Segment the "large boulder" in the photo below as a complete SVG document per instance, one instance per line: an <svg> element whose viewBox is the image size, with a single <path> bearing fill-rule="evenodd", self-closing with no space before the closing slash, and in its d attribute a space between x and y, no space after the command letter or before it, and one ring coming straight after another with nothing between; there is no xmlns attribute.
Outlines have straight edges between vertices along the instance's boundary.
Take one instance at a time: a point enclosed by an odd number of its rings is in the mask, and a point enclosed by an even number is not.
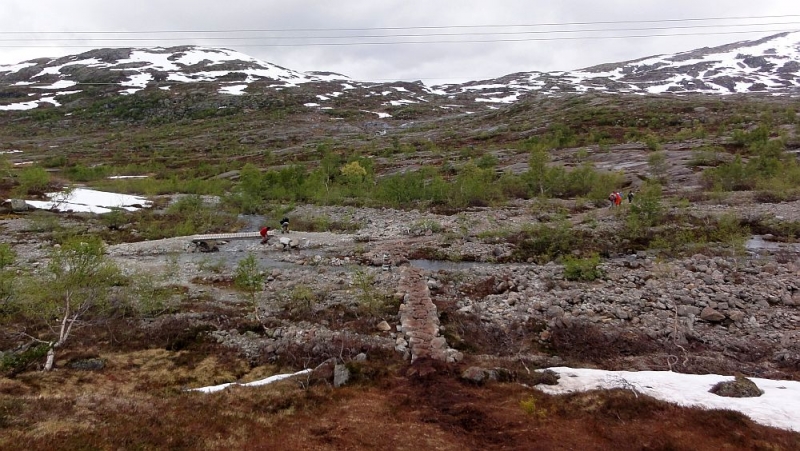
<svg viewBox="0 0 800 451"><path fill-rule="evenodd" d="M74 370L87 371L97 371L101 370L105 368L105 360L98 358L87 358L83 359L76 359L69 361L66 365L66 367Z"/></svg>
<svg viewBox="0 0 800 451"><path fill-rule="evenodd" d="M24 199L10 199L9 204L10 202L11 210L14 212L24 212L28 210L29 210L29 206Z"/></svg>
<svg viewBox="0 0 800 451"><path fill-rule="evenodd" d="M719 396L740 398L745 397L759 397L764 393L755 383L748 379L744 375L736 374L734 381L725 381L715 384L709 391Z"/></svg>
<svg viewBox="0 0 800 451"><path fill-rule="evenodd" d="M720 322L725 319L725 315L718 311L710 307L705 307L700 314L701 319L710 322Z"/></svg>

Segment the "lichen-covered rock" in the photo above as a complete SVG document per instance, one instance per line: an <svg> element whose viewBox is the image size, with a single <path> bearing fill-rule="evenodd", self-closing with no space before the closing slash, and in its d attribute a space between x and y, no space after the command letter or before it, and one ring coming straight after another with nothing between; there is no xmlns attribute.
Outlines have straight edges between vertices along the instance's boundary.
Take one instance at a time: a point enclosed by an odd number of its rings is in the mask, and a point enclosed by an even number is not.
<svg viewBox="0 0 800 451"><path fill-rule="evenodd" d="M743 375L737 374L733 381L725 381L715 384L709 391L719 396L740 398L747 397L760 397L764 392L763 390L759 389L757 385Z"/></svg>
<svg viewBox="0 0 800 451"><path fill-rule="evenodd" d="M346 365L338 364L334 366L333 377L334 387L340 387L344 385L349 381L350 377L350 371Z"/></svg>
<svg viewBox="0 0 800 451"><path fill-rule="evenodd" d="M71 369L83 371L97 371L101 370L105 368L105 360L98 358L89 358L85 359L79 359L73 360L67 363L66 367Z"/></svg>

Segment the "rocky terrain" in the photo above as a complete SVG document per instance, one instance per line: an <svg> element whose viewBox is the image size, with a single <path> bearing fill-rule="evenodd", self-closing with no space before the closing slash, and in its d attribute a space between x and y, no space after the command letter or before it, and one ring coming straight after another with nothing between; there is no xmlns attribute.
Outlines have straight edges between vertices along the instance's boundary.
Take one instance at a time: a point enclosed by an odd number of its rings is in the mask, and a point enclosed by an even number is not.
<svg viewBox="0 0 800 451"><path fill-rule="evenodd" d="M355 234L318 233L292 231L289 235L298 245L289 251L274 238L271 245L261 245L254 239L221 244L219 253L192 253L187 237L110 246L109 253L127 271L163 272L172 258L181 268L167 283L186 286L189 298L205 297L220 305L243 305L241 296L227 287L239 259L254 252L269 275L264 287L265 300L258 307L263 318L279 314L286 306L275 293L286 293L298 285L325 294L314 308L321 312L357 302L356 273L372 274L375 292L392 296L408 307L413 301L434 302L423 317L428 319L427 343L441 334L443 350L464 345L455 332L452 316L474 317L486 329L504 336L504 343L489 353L558 364L563 358L549 350L555 334L581 330L587 342L570 343L569 358L613 368L662 369L721 372L743 371L762 377L795 377L800 351L797 346L800 302L796 245L765 241L760 237L750 240L744 253L716 256L696 255L686 258L665 260L649 252L613 256L601 263L603 277L593 282L566 281L560 264L500 263L512 250L507 245L478 237L493 228L536 223L530 205L521 204L513 208L479 210L454 216L392 210L305 206L296 214L324 214L336 219L347 216L365 226ZM214 338L254 359L274 359L295 342L311 346L348 332L332 330L330 321L321 316L316 322L311 315L305 322L276 324L261 334L241 334L235 329L213 331ZM365 340L407 359L415 359L414 336L401 313L352 336L354 340ZM793 218L797 213L797 202L763 205L764 211L749 213ZM32 242L33 247L17 246L20 257L26 262L44 259L48 246ZM24 235L24 219L4 221L7 237ZM469 257L469 261L439 261L422 258L437 251L454 256ZM709 202L691 207L697 210L713 210L717 214L738 208ZM608 208L595 210L603 224L610 227L617 220ZM409 229L409 224L438 224L437 231ZM440 360L462 360L464 354L454 351L441 356ZM215 323L215 319L203 313L196 318L197 324ZM445 310L452 322L438 323ZM600 350L601 343L614 349Z"/></svg>
<svg viewBox="0 0 800 451"><path fill-rule="evenodd" d="M799 203L796 32L760 40L561 73L513 74L493 80L435 87L409 82L370 84L329 73L299 73L226 50L191 47L99 50L56 60L40 59L0 68L0 192L6 200L0 211L0 321L0 369L0 446L71 449L90 443L99 448L202 448L371 449L391 442L424 449L531 449L531 436L542 448L603 449L626 442L633 449L797 448L797 435L756 425L739 414L678 409L628 390L550 398L529 386L555 382L555 375L534 370L555 366L710 373L791 380L800 378ZM48 279L49 261L74 238L99 238L122 274L110 284L107 306L87 316L54 358L55 371L43 372L39 341L57 328L51 316L37 322L26 301L49 298L35 281ZM103 214L30 210L67 184L143 196L149 201ZM258 394L236 388L209 396L185 390L306 371ZM254 233L285 215L292 220L288 235L274 233L266 245L256 237L212 240L214 234ZM605 197L612 188L635 196L612 209ZM69 439L51 447L54 435Z"/></svg>
<svg viewBox="0 0 800 451"><path fill-rule="evenodd" d="M601 266L605 277L595 282L568 282L559 264L495 264L510 249L482 241L476 236L494 226L493 216L507 224L536 222L523 205L519 209L483 211L464 214L460 219L473 225L471 231L453 241L445 237L459 229L454 217L429 214L374 210L346 211L368 225L355 236L295 232L308 243L305 249L288 252L272 248L264 254L288 265L276 265L265 288L269 292L285 291L292 284L307 283L316 291L327 291L326 303L342 303L351 295L353 271L359 268L376 273L379 290L398 296L430 297L439 308L477 317L486 328L509 335L519 334L519 349L502 349L497 351L524 353L546 348L554 330L567 330L576 325L588 324L601 330L654 343L650 349L643 343L621 341L611 346L643 346L643 350L631 349L632 357L625 356L626 349L619 349L619 361L606 361L601 354L596 363L620 367L644 369L666 369L673 365L692 371L744 371L763 377L793 377L800 354L797 346L800 315L797 257L800 250L796 245L752 240L746 254L710 257L700 254L687 258L666 261L646 252L609 258ZM407 353L409 339L405 323L398 317L381 336L401 354ZM471 256L474 262L440 262L414 259L421 249L441 249L452 255ZM321 336L332 333L322 324L277 332L285 340L296 340L298 336ZM404 281L404 269L414 268L426 282L428 292L410 289ZM436 233L421 231L421 236L410 235L406 227L421 220L441 224L442 230ZM797 202L771 206L776 216L796 215ZM273 350L281 340L261 338L255 339L261 349ZM600 344L589 342L572 356L592 359L590 347ZM222 253L243 251L235 242L223 247ZM325 211L334 217L346 214L343 208ZM145 253L164 254L141 242ZM526 325L542 324L535 335ZM671 350L681 361L671 362L667 350ZM126 244L111 249L115 256ZM470 292L480 286L485 292Z"/></svg>

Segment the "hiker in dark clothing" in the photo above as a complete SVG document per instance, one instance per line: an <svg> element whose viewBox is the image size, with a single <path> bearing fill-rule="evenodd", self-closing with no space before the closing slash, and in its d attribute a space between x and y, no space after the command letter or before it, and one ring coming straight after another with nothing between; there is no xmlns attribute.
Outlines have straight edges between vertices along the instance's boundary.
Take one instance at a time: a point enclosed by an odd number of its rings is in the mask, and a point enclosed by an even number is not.
<svg viewBox="0 0 800 451"><path fill-rule="evenodd" d="M627 196L630 204L631 203L632 203L634 196L634 195L633 191L629 191L629 192Z"/></svg>
<svg viewBox="0 0 800 451"><path fill-rule="evenodd" d="M281 233L283 234L288 233L289 227L289 221L288 217L284 217L280 222L281 226Z"/></svg>

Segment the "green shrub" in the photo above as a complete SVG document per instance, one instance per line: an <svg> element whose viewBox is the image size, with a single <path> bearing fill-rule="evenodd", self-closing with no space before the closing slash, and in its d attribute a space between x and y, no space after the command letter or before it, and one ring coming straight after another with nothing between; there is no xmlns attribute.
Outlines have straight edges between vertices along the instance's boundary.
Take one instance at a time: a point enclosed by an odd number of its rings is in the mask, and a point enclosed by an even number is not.
<svg viewBox="0 0 800 451"><path fill-rule="evenodd" d="M721 153L724 149L714 146L708 146L695 149L692 152L692 157L688 164L688 165L693 167L704 166L717 166L722 163Z"/></svg>
<svg viewBox="0 0 800 451"><path fill-rule="evenodd" d="M290 292L286 306L295 313L300 314L307 314L313 312L314 308L319 301L318 297L310 287L306 285L301 284L295 286Z"/></svg>
<svg viewBox="0 0 800 451"><path fill-rule="evenodd" d="M567 280L576 281L593 281L603 276L602 272L598 267L600 262L600 258L596 253L591 256L586 258L579 258L569 255L563 258L564 270L564 276Z"/></svg>
<svg viewBox="0 0 800 451"><path fill-rule="evenodd" d="M540 196L566 198L581 196L586 196L593 200L600 200L605 198L609 191L620 186L624 178L621 173L598 172L591 163L584 163L569 172L563 166L549 166L550 158L546 151L539 149L531 152L529 159L529 170L520 177L528 184L530 197Z"/></svg>
<svg viewBox="0 0 800 451"><path fill-rule="evenodd" d="M732 137L733 143L741 147L751 147L751 146L766 142L769 138L770 132L770 128L765 125L761 125L750 131L741 130L741 129L734 130Z"/></svg>
<svg viewBox="0 0 800 451"><path fill-rule="evenodd" d="M477 166L482 169L492 169L496 167L499 162L497 157L491 154L487 154L480 157L476 163Z"/></svg>
<svg viewBox="0 0 800 451"><path fill-rule="evenodd" d="M428 233L439 233L443 231L443 226L437 221L430 219L426 219L424 220L420 220L413 223L409 226L409 233L412 235L424 235Z"/></svg>
<svg viewBox="0 0 800 451"><path fill-rule="evenodd" d="M41 194L47 189L50 184L51 178L49 173L44 168L36 166L29 166L21 170L17 179L18 185L15 191L21 195L30 194Z"/></svg>
<svg viewBox="0 0 800 451"><path fill-rule="evenodd" d="M641 188L636 196L636 201L631 205L629 217L647 227L658 225L663 217L664 212L664 208L661 202L662 194L661 186L657 183L647 182Z"/></svg>
<svg viewBox="0 0 800 451"><path fill-rule="evenodd" d="M358 308L361 313L370 317L379 317L386 313L391 313L386 310L391 307L391 297L386 294L379 291L375 285L376 276L373 272L358 270L353 277L353 285L357 291L357 297L359 304Z"/></svg>
<svg viewBox="0 0 800 451"><path fill-rule="evenodd" d="M650 173L656 180L662 183L666 180L666 174L668 167L666 159L666 154L662 151L657 151L650 154L647 159Z"/></svg>
<svg viewBox="0 0 800 451"><path fill-rule="evenodd" d="M568 221L564 220L552 225L541 224L523 229L518 235L510 240L517 243L513 258L518 261L526 261L530 258L538 263L545 263L563 255L568 255L582 244L579 236L575 232Z"/></svg>
<svg viewBox="0 0 800 451"><path fill-rule="evenodd" d="M650 150L655 152L660 151L662 147L658 136L653 134L648 134L644 139L644 143L646 147Z"/></svg>
<svg viewBox="0 0 800 451"><path fill-rule="evenodd" d="M200 196L193 195L183 197L167 208L164 214L151 210L139 210L131 215L131 222L135 224L142 237L146 239L158 239L179 236L185 236L206 233L229 232L237 227L238 221L236 213L225 208L219 204L206 204Z"/></svg>
<svg viewBox="0 0 800 451"><path fill-rule="evenodd" d="M540 419L544 419L547 415L547 410L537 406L536 400L533 396L529 396L529 397L519 402L519 404L524 413L528 415Z"/></svg>
<svg viewBox="0 0 800 451"><path fill-rule="evenodd" d="M4 353L0 362L0 370L4 375L13 376L25 370L33 364L44 358L48 351L49 347L47 343L42 343L17 353L11 352Z"/></svg>
<svg viewBox="0 0 800 451"><path fill-rule="evenodd" d="M11 313L12 307L9 302L14 291L13 283L16 277L14 273L6 268L15 263L16 258L16 254L9 244L5 243L0 243L0 319L4 314Z"/></svg>
<svg viewBox="0 0 800 451"><path fill-rule="evenodd" d="M89 166L89 167L79 164L67 168L63 171L64 175L73 181L80 182L87 182L105 178L109 176L111 172L111 168L103 165Z"/></svg>

